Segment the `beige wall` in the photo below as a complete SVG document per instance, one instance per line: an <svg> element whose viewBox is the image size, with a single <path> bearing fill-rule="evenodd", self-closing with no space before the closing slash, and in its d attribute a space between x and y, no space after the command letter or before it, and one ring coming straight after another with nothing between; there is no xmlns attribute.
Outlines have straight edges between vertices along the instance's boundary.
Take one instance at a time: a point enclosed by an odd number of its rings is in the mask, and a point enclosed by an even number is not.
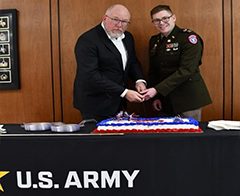
<svg viewBox="0 0 240 196"><path fill-rule="evenodd" d="M0 123L17 123L43 121L62 121L68 123L76 123L82 120L78 111L73 108L72 103L72 99L73 83L75 75L76 63L74 55L74 46L79 35L97 24L101 22L102 17L106 9L111 5L115 3L121 3L128 7L132 15L131 24L128 29L134 35L137 54L141 62L145 77L147 78L148 68L148 43L150 36L157 33L156 29L151 24L149 12L153 7L160 3L165 4L169 4L177 16L177 25L183 28L189 28L200 34L205 42L205 47L203 61L201 68L202 73L209 90L214 103L204 108L202 118L204 121L216 119L227 119L240 120L240 114L239 91L240 85L239 68L238 64L240 63L238 34L240 33L240 26L237 22L240 18L240 2L237 0L207 0L199 1L188 0L184 1L178 0L159 1L155 0L110 0L91 0L89 1L80 0L1 0L0 5L0 9L18 9L18 39L20 82L21 90L0 90ZM143 104L130 104L129 112L134 112L144 116ZM154 114L151 109L149 101L145 105L147 112L147 116L153 116Z"/></svg>

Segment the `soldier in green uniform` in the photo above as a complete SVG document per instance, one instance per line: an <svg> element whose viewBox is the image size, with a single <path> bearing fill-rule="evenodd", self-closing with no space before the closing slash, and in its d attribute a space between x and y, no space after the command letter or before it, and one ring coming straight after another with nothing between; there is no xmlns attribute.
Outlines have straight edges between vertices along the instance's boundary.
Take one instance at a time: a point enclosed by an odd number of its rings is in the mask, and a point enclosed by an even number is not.
<svg viewBox="0 0 240 196"><path fill-rule="evenodd" d="M201 60L203 52L203 42L200 36L191 30L186 29L182 29L175 25L176 17L168 5L159 5L154 8L150 12L153 24L160 33L151 37L149 44L149 56L150 60L149 75L149 80L150 88L142 92L145 100L153 99L153 109L159 111L159 116L174 116L179 115L182 117L192 117L201 122L201 108L206 105L210 104L212 102L208 91L204 81L200 73L199 67L202 63Z"/></svg>

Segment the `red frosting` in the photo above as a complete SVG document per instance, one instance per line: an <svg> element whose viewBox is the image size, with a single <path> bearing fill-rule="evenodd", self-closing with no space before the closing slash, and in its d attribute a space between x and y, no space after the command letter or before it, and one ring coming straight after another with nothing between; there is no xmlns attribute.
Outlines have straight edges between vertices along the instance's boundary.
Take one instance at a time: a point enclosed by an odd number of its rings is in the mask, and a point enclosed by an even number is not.
<svg viewBox="0 0 240 196"><path fill-rule="evenodd" d="M113 130L115 129L109 130L98 130L97 128L92 132L95 133L164 133L168 132L183 133L194 133L198 132L196 133L202 132L201 128L200 127L197 129L155 129L143 130L145 131L136 129L128 130Z"/></svg>

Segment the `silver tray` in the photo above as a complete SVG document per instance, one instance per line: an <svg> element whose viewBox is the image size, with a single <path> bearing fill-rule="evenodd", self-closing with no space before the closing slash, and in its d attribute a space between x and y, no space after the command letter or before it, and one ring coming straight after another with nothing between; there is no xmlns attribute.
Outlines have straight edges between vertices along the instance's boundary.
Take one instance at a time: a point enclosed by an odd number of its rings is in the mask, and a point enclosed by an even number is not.
<svg viewBox="0 0 240 196"><path fill-rule="evenodd" d="M75 132L79 130L80 130L80 125L78 124L64 124L60 125L55 125L51 126L51 131L54 132Z"/></svg>
<svg viewBox="0 0 240 196"><path fill-rule="evenodd" d="M51 123L44 122L41 122L37 123L24 123L22 126L25 130L30 131L41 131L50 130L52 125Z"/></svg>

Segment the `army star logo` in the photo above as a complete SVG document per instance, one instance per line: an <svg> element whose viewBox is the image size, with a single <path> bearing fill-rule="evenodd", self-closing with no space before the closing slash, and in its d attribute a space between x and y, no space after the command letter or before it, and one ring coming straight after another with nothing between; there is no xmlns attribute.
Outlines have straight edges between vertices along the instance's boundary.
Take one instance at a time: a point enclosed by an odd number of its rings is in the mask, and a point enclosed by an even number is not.
<svg viewBox="0 0 240 196"><path fill-rule="evenodd" d="M10 172L8 171L0 171L0 179L4 176ZM4 190L0 182L0 191L4 192Z"/></svg>

